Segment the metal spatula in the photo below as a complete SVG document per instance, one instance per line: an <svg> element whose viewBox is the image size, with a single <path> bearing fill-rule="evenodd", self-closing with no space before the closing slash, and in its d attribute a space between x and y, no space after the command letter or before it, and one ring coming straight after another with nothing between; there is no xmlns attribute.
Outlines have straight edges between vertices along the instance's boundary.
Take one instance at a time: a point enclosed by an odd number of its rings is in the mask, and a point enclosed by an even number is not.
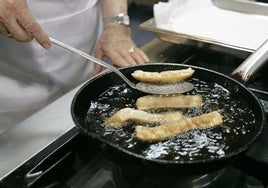
<svg viewBox="0 0 268 188"><path fill-rule="evenodd" d="M79 55L91 61L92 62L99 64L109 69L114 72L124 80L128 85L134 89L147 93L154 94L167 94L184 93L193 89L194 88L193 84L192 84L188 82L180 82L164 84L153 84L142 82L140 82L136 84L132 82L123 74L116 68L113 66L107 63L87 54L77 49L66 44L55 39L50 37L51 42L66 49Z"/></svg>

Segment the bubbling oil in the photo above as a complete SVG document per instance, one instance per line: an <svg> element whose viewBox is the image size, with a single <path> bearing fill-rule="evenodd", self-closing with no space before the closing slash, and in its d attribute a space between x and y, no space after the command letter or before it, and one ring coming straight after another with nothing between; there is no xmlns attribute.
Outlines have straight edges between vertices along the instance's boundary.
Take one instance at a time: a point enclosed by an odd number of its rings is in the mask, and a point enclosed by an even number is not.
<svg viewBox="0 0 268 188"><path fill-rule="evenodd" d="M193 78L189 81L194 84L195 89L187 93L193 95L197 94L202 96L203 100L203 106L199 108L161 109L152 110L149 112L156 113L174 111L181 111L183 115L191 117L217 110L223 117L224 125L215 127L194 129L159 142L142 142L136 139L135 129L136 123L130 122L127 125L117 128L105 125L105 120L119 110L126 107L135 108L136 99L147 94L130 89L124 84L115 86L110 88L99 96L96 100L92 100L85 121L85 129L98 135L109 143L147 159L176 160L186 162L197 160L203 160L219 158L223 158L229 153L236 151L242 146L247 144L249 138L254 132L255 117L253 112L246 102L232 95L232 93L224 87L216 83L210 83L202 81L196 78ZM156 126L151 124L143 124L143 126Z"/></svg>

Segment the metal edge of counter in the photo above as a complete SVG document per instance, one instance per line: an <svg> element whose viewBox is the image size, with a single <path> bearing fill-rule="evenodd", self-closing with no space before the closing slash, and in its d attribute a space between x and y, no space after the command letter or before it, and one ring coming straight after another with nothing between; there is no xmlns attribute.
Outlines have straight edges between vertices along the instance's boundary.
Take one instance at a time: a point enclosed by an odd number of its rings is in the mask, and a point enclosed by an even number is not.
<svg viewBox="0 0 268 188"><path fill-rule="evenodd" d="M70 108L72 99L75 94L80 87L79 85L78 87L70 91L44 108L39 111L20 123L10 130L0 136L0 157L1 159L0 164L1 168L0 173L0 181L11 173L24 163L41 151L60 137L67 133L69 131L74 128L74 124L72 120L71 115Z"/></svg>

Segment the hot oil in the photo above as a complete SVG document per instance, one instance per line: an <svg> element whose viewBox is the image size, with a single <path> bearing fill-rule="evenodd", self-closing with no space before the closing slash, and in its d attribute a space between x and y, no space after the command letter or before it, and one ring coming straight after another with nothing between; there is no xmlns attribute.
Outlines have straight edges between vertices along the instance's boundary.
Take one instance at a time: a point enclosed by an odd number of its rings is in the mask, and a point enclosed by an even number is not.
<svg viewBox="0 0 268 188"><path fill-rule="evenodd" d="M85 128L90 132L98 134L101 138L114 145L149 159L178 160L183 162L201 160L205 160L218 158L222 158L230 153L240 149L241 145L246 145L253 132L254 128L255 118L252 110L245 102L232 95L231 92L222 86L214 83L208 83L194 78L189 81L194 84L195 89L187 93L193 95L197 94L202 96L204 104L201 108L169 109L158 109L149 112L158 113L172 111L181 111L183 115L191 117L210 112L217 109L223 117L224 125L211 128L202 128L189 131L160 142L142 142L136 139L135 130L136 123L130 123L122 127L115 128L105 125L105 120L119 110L128 107L135 108L136 99L146 94L127 88L125 84L112 87L108 90L100 95L95 101L91 101L91 105L85 123ZM154 126L156 125L142 124L145 126Z"/></svg>

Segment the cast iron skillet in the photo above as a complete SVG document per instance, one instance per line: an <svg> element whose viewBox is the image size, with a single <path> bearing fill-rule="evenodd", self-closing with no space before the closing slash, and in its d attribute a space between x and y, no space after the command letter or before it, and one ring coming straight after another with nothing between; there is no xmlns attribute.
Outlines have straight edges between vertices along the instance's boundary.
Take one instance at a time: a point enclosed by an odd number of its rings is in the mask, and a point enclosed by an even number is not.
<svg viewBox="0 0 268 188"><path fill-rule="evenodd" d="M186 94L200 94L209 97L204 97L205 104L201 111L197 109L178 109L187 115L196 115L214 110L220 110L224 118L229 118L231 122L219 128L196 130L177 136L161 142L149 143L144 143L140 142L135 139L134 129L135 125L131 123L123 128L116 129L108 128L104 124L104 119L108 117L117 110L129 106L135 108L135 102L138 97L143 96L147 94L128 88L118 76L111 72L105 72L90 80L78 91L73 100L71 107L72 118L81 132L106 144L130 157L157 164L174 165L179 166L183 169L194 170L199 167L204 165L205 169L219 168L228 164L229 159L234 158L248 148L261 132L265 121L265 113L258 99L241 83L229 77L219 73L199 67L191 66L195 71L193 77L189 80L198 88ZM152 71L175 70L189 67L188 65L172 64L165 63L163 64L149 64L136 66L120 69L125 75L131 79L131 73L139 69L146 71ZM194 148L199 148L196 152ZM112 89L110 89L115 86L119 86ZM216 103L219 99L219 104Z"/></svg>
<svg viewBox="0 0 268 188"><path fill-rule="evenodd" d="M207 172L218 169L230 164L233 160L243 156L243 154L256 139L261 132L265 122L265 114L261 104L254 94L250 91L240 82L230 77L211 70L199 67L179 64L159 63L150 64L140 65L119 69L124 75L135 82L131 75L135 70L153 71L176 70L191 67L195 70L194 76L188 80L194 84L195 89L185 94L198 94L202 96L204 105L200 108L195 108L175 109L180 111L187 116L195 116L217 110L222 114L224 122L222 126L206 129L197 129L181 134L160 142L144 143L136 139L135 134L135 123L130 123L126 126L118 128L113 128L105 125L104 120L120 109L127 107L135 108L135 103L138 98L147 94L141 92L128 87L123 82L117 75L112 72L104 72L88 81L76 94L72 102L71 109L72 117L79 130L88 136L98 140L110 148L116 159L123 155L127 157L127 161L134 159L150 165L162 165L175 167L183 172L192 172L203 171ZM268 40L258 49L231 74L246 83L251 75L261 67L267 59L268 53ZM157 112L166 111L163 109L154 111Z"/></svg>

